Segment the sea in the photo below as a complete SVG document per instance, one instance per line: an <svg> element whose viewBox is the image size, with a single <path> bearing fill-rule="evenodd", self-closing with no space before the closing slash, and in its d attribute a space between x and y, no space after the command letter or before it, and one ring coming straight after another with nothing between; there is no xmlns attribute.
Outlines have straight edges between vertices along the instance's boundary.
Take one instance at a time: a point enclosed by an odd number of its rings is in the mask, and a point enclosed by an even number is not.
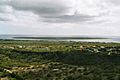
<svg viewBox="0 0 120 80"><path fill-rule="evenodd" d="M47 41L70 41L83 42L103 42L110 43L108 42L112 43L110 42L116 43L120 43L120 36L106 36L102 37L104 36L98 36L100 37L107 38L105 39L31 39L17 38L14 37L45 37L42 35L43 36L39 35L35 36L37 35L0 35L0 39L7 40L5 39L12 40L40 40L44 41L42 40ZM83 36L78 36L81 37L99 37L97 36L87 36L81 35ZM49 36L44 36L47 37ZM53 36L52 35L52 37L53 37ZM54 35L54 37L55 37L55 36Z"/></svg>

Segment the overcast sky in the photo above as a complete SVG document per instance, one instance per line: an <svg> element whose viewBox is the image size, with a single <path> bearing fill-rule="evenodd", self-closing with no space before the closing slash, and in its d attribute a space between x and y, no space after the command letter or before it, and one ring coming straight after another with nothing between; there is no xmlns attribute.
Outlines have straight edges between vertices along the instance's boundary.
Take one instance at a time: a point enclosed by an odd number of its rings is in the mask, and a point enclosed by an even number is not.
<svg viewBox="0 0 120 80"><path fill-rule="evenodd" d="M45 35L100 35L119 36L120 34L120 0L0 0L0 34L26 34Z"/></svg>

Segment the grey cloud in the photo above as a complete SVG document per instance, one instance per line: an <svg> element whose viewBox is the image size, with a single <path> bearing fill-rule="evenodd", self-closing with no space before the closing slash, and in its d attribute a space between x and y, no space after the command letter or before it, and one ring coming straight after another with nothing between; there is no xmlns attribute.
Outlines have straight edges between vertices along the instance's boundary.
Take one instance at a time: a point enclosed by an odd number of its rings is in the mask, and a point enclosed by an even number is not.
<svg viewBox="0 0 120 80"><path fill-rule="evenodd" d="M94 16L93 16L82 14L66 15L66 14L70 9L71 7L67 5L66 5L63 3L59 3L59 1L53 0L10 0L12 1L7 1L7 2L5 1L1 3L5 5L6 5L6 4L10 6L16 10L26 11L30 11L40 16L44 22L55 23L69 23L73 22L71 23L75 22L73 23L80 22L86 22L91 21L96 17ZM0 9L0 12L2 12L5 10ZM66 0L62 0L64 1Z"/></svg>
<svg viewBox="0 0 120 80"><path fill-rule="evenodd" d="M3 6L0 6L0 13L3 13L4 11L4 10Z"/></svg>
<svg viewBox="0 0 120 80"><path fill-rule="evenodd" d="M56 4L52 2L49 2L45 1L47 2L37 1L36 3L36 0L35 1L33 0L25 0L27 1L21 0L16 0L14 1L15 0L11 1L9 5L10 5L14 8L18 10L32 11L33 12L40 15L49 15L60 14L66 12L67 12L68 8L67 6L59 4ZM33 2L30 2L31 1Z"/></svg>
<svg viewBox="0 0 120 80"><path fill-rule="evenodd" d="M6 6L5 5L1 5L0 8L0 13L6 13L7 11L6 10Z"/></svg>
<svg viewBox="0 0 120 80"><path fill-rule="evenodd" d="M5 0L0 0L0 13L4 13L5 12L5 8L9 3L9 1Z"/></svg>
<svg viewBox="0 0 120 80"><path fill-rule="evenodd" d="M0 5L8 5L10 2L10 0L0 0Z"/></svg>
<svg viewBox="0 0 120 80"><path fill-rule="evenodd" d="M116 4L120 4L120 0L110 0L112 3Z"/></svg>
<svg viewBox="0 0 120 80"><path fill-rule="evenodd" d="M120 0L105 0L109 3L111 3L115 5L120 5Z"/></svg>
<svg viewBox="0 0 120 80"><path fill-rule="evenodd" d="M67 5L65 5L62 3L56 3L58 2L54 0L53 1L55 2L49 2L53 0L44 0L45 1L40 0L42 1L34 0L36 1L32 0L13 0L8 4L11 6L15 9L17 10L30 11L31 11L36 14L43 18L44 23L45 22L46 22L52 23L50 22L58 23L60 22L61 24L62 22L64 23L79 22L83 22L90 21L95 18L92 16L81 14L77 15L77 14L72 15L68 15L64 14L67 13L71 7Z"/></svg>
<svg viewBox="0 0 120 80"><path fill-rule="evenodd" d="M0 16L0 21L10 21L10 20L6 18L1 18Z"/></svg>
<svg viewBox="0 0 120 80"><path fill-rule="evenodd" d="M85 15L81 14L77 15L79 14L74 14L76 15L69 15L55 16L47 16L43 17L45 18L44 22L55 23L74 23L85 22L90 21L94 19L94 16Z"/></svg>

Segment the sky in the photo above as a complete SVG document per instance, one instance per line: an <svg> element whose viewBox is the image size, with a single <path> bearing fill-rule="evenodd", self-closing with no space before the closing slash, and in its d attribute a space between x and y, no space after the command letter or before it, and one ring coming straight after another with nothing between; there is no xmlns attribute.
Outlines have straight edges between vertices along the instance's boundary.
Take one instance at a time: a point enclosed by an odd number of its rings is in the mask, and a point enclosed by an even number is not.
<svg viewBox="0 0 120 80"><path fill-rule="evenodd" d="M28 34L37 35L102 35L115 36L119 36L120 34L120 0L0 0L0 34L23 34L30 35Z"/></svg>

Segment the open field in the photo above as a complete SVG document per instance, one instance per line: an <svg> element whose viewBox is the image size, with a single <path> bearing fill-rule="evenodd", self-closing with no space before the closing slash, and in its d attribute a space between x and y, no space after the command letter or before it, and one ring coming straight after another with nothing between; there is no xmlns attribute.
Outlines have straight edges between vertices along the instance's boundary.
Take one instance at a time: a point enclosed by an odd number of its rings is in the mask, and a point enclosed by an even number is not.
<svg viewBox="0 0 120 80"><path fill-rule="evenodd" d="M23 40L25 41L19 40L0 40L0 79L11 80L120 80L120 43L108 43L88 42L77 42L69 41L71 42L59 41L35 41Z"/></svg>

